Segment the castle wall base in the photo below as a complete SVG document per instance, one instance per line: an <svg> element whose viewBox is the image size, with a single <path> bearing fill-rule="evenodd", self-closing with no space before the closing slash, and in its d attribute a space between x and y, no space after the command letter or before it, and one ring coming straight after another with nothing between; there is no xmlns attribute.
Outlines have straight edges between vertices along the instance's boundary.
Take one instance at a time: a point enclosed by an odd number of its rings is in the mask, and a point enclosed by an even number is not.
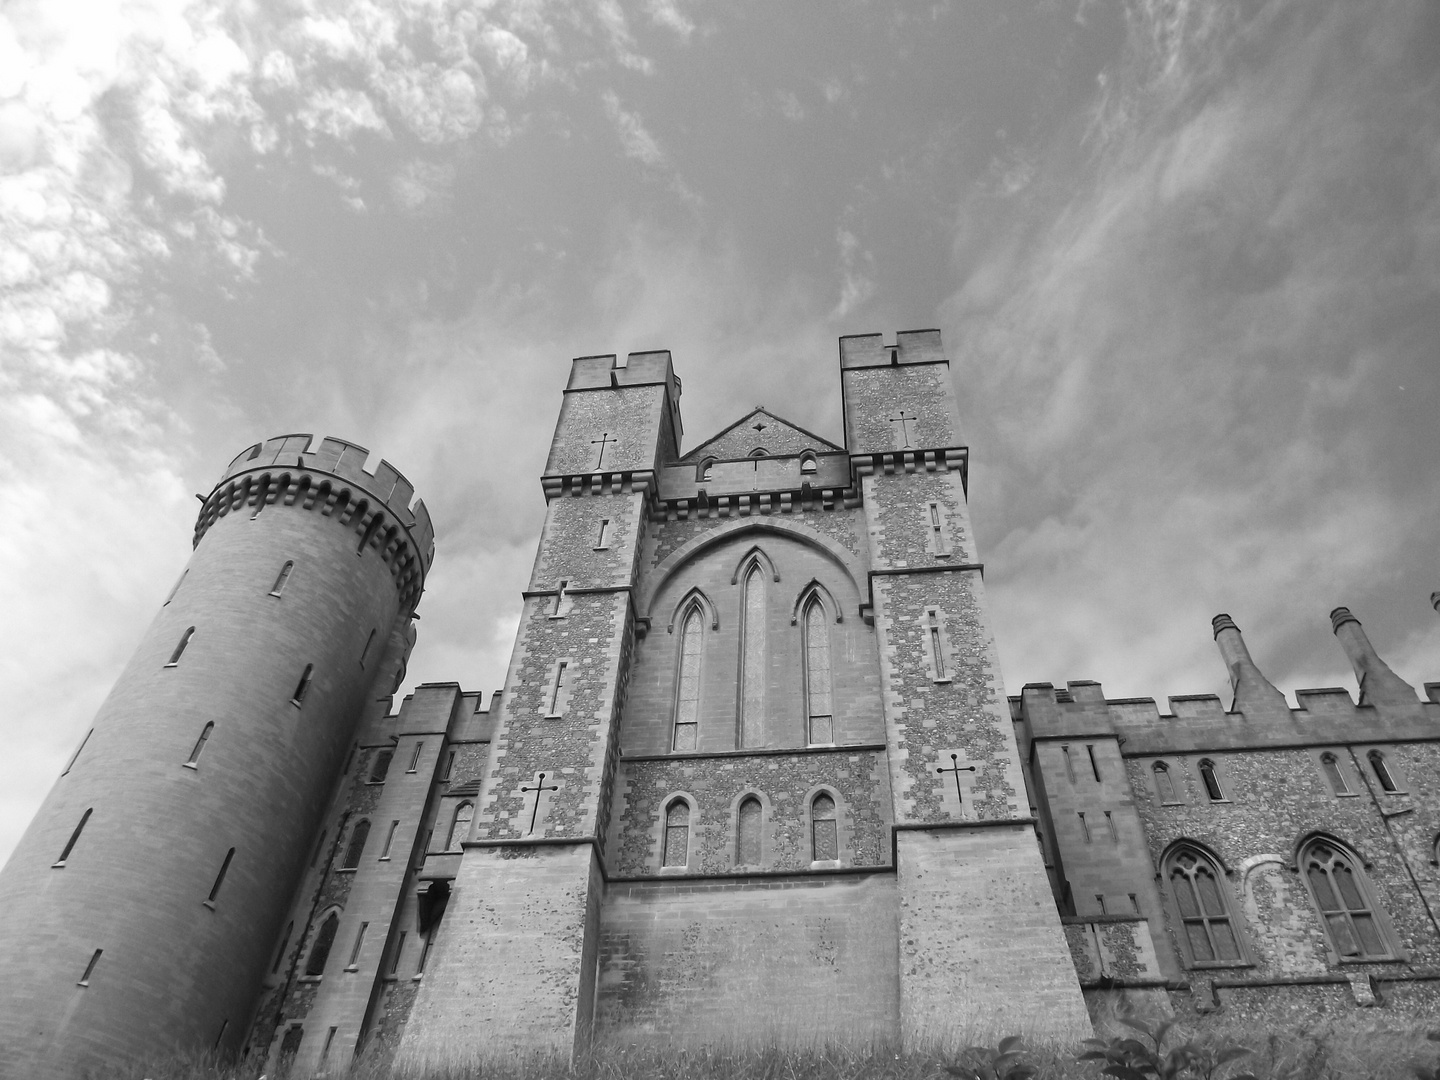
<svg viewBox="0 0 1440 1080"><path fill-rule="evenodd" d="M601 880L593 845L467 846L397 1055L396 1066L419 1070L507 1055L553 1054L569 1058L589 1043Z"/></svg>
<svg viewBox="0 0 1440 1080"><path fill-rule="evenodd" d="M1016 1033L1038 1040L1076 1041L1092 1036L1091 1023L1030 825L997 825L993 827L937 831L903 830L897 836L900 918L900 1036L908 1048L992 1041Z"/></svg>
<svg viewBox="0 0 1440 1080"><path fill-rule="evenodd" d="M675 1046L719 1045L733 1048L826 1045L862 1046L896 1039L899 1018L898 933L895 877L889 873L824 877L791 877L610 884L602 917L596 1021L597 1041L618 1046L655 1042Z"/></svg>

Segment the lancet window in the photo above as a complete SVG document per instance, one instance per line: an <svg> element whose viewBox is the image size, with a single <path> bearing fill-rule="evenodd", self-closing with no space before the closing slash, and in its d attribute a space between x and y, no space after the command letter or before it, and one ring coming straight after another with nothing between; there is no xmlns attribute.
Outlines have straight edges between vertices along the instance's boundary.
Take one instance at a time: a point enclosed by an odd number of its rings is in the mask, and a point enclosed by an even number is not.
<svg viewBox="0 0 1440 1080"><path fill-rule="evenodd" d="M311 948L305 972L307 976L317 977L323 974L338 928L338 913L332 911L322 923Z"/></svg>
<svg viewBox="0 0 1440 1080"><path fill-rule="evenodd" d="M357 868L367 840L370 829L370 820L363 819L354 827L341 869L353 869Z"/></svg>
<svg viewBox="0 0 1440 1080"><path fill-rule="evenodd" d="M473 815L473 803L467 800L461 803L455 810L449 835L446 846L447 851L460 850L462 843L468 835Z"/></svg>
<svg viewBox="0 0 1440 1080"><path fill-rule="evenodd" d="M812 860L819 862L839 860L836 806L834 799L829 794L821 792L814 797L811 804Z"/></svg>
<svg viewBox="0 0 1440 1080"><path fill-rule="evenodd" d="M749 795L740 803L737 816L737 840L736 863L742 866L758 866L762 859L762 845L761 840L763 817L763 809L760 800L753 795Z"/></svg>
<svg viewBox="0 0 1440 1080"><path fill-rule="evenodd" d="M691 606L684 617L680 636L675 713L672 749L678 751L689 751L697 749L699 720L704 622L700 605Z"/></svg>
<svg viewBox="0 0 1440 1080"><path fill-rule="evenodd" d="M1152 768L1157 792L1162 803L1174 803L1178 802L1174 779L1167 764L1162 761L1156 761Z"/></svg>
<svg viewBox="0 0 1440 1080"><path fill-rule="evenodd" d="M1320 759L1323 772L1333 791L1337 795L1345 795L1350 793L1345 778L1335 754L1327 752L1321 755Z"/></svg>
<svg viewBox="0 0 1440 1080"><path fill-rule="evenodd" d="M767 630L766 575L759 560L755 560L744 573L742 603L739 742L742 747L763 746L765 737Z"/></svg>
<svg viewBox="0 0 1440 1080"><path fill-rule="evenodd" d="M803 623L805 644L804 651L805 664L804 671L808 740L811 745L834 743L833 722L831 646L829 628L824 607L818 597L812 597L806 605Z"/></svg>
<svg viewBox="0 0 1440 1080"><path fill-rule="evenodd" d="M684 798L677 798L671 802L666 811L665 821L664 846L662 865L666 867L684 867L688 865L688 853L690 826L690 807Z"/></svg>

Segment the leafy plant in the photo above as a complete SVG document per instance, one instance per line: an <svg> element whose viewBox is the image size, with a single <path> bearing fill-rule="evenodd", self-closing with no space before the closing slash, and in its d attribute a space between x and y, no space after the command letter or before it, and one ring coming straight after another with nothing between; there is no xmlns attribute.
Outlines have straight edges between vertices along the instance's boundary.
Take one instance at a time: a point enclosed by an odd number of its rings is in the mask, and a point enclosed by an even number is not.
<svg viewBox="0 0 1440 1080"><path fill-rule="evenodd" d="M976 1060L973 1064L957 1064L943 1066L947 1072L964 1080L1030 1080L1038 1073L1036 1067L1023 1061L1021 1057L1025 1050L1022 1037L1017 1035L1002 1040L996 1048L977 1046L968 1047L965 1052Z"/></svg>
<svg viewBox="0 0 1440 1080"><path fill-rule="evenodd" d="M1175 1026L1174 1020L1152 1025L1130 1018L1119 1018L1119 1022L1149 1039L1151 1046L1137 1038L1120 1034L1108 1040L1090 1039L1083 1044L1091 1048L1079 1056L1078 1061L1106 1062L1101 1074L1123 1080L1217 1080L1225 1066L1253 1053L1249 1048L1234 1044L1216 1047L1201 1046L1192 1041L1184 1041L1166 1050L1163 1044ZM1256 1080L1253 1073L1233 1074L1228 1080Z"/></svg>
<svg viewBox="0 0 1440 1080"><path fill-rule="evenodd" d="M1411 1066L1418 1080L1440 1080L1440 1061L1437 1061L1436 1065L1432 1067L1417 1063ZM1426 1040L1433 1042L1440 1042L1440 1032L1431 1032L1426 1035Z"/></svg>

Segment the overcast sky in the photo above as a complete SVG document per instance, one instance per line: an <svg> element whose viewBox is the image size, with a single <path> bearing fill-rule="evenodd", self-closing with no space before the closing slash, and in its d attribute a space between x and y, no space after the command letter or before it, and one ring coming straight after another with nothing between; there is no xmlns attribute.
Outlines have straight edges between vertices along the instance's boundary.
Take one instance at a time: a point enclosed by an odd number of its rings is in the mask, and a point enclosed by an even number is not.
<svg viewBox="0 0 1440 1080"><path fill-rule="evenodd" d="M1440 622L1427 601L1440 582L1440 3L1384 0L961 0L946 2L582 0L9 0L0 10L0 671L6 693L0 771L0 860L7 856L187 558L196 503L236 452L262 436L301 431L342 435L390 459L415 482L435 521L438 546L409 677L490 691L501 684L544 509L538 477L572 355L669 348L681 378L688 448L757 403L839 440L838 335L942 327L972 452L971 497L1007 684L1099 678L1111 697L1227 691L1208 620L1228 610L1278 686L1355 685L1326 617L1346 603L1402 678L1440 680Z"/></svg>

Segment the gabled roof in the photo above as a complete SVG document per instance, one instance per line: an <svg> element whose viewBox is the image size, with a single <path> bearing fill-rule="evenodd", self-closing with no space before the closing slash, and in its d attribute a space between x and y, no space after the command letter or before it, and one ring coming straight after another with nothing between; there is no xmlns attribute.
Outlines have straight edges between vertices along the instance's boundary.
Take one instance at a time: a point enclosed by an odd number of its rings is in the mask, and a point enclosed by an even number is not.
<svg viewBox="0 0 1440 1080"><path fill-rule="evenodd" d="M737 459L749 456L759 447L772 457L796 454L808 449L821 453L844 452L842 448L770 412L762 406L757 406L749 413L683 456L681 462L697 462L705 458Z"/></svg>

